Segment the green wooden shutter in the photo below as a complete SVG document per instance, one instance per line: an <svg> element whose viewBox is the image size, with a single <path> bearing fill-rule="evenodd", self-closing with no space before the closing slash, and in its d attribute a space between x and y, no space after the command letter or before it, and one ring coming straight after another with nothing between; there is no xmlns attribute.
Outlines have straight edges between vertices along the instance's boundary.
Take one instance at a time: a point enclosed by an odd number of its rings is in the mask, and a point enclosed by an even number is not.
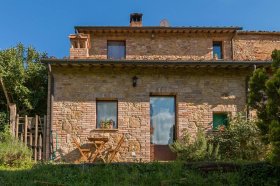
<svg viewBox="0 0 280 186"><path fill-rule="evenodd" d="M220 127L219 126L223 125L226 126L228 125L228 118L226 113L214 113L213 116L213 129L216 130Z"/></svg>

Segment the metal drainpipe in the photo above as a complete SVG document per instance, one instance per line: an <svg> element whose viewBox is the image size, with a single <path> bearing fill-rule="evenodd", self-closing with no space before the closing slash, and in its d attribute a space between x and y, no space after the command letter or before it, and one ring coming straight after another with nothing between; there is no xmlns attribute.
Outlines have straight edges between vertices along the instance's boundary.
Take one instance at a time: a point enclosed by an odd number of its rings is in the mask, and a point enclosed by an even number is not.
<svg viewBox="0 0 280 186"><path fill-rule="evenodd" d="M49 125L50 137L51 139L52 137L52 142L53 140L53 134L52 127L53 115L53 111L52 106L53 108L53 103L54 87L54 78L52 72L51 66L52 65L48 64L48 68L50 77L50 89L49 106L50 104L49 111L49 122L48 122L50 126ZM52 152L50 152L49 155L51 155L51 159L52 157ZM51 140L50 138L49 140L49 146L50 144ZM56 146L57 144L57 138L56 140ZM50 149L50 145L49 147L49 151ZM53 143L52 144L53 146ZM57 152L57 149L56 150Z"/></svg>
<svg viewBox="0 0 280 186"><path fill-rule="evenodd" d="M58 144L59 146L58 141L58 136L56 132L51 131L50 134L51 132L51 136L52 138L55 133L56 145L55 150L53 150L53 153L52 151L51 155L50 159L53 160L56 158L56 154L58 149Z"/></svg>
<svg viewBox="0 0 280 186"><path fill-rule="evenodd" d="M246 120L249 120L249 113L248 98L248 94L249 88L248 90L249 86L248 87L249 80L249 76L246 76L245 81L245 92L246 106Z"/></svg>

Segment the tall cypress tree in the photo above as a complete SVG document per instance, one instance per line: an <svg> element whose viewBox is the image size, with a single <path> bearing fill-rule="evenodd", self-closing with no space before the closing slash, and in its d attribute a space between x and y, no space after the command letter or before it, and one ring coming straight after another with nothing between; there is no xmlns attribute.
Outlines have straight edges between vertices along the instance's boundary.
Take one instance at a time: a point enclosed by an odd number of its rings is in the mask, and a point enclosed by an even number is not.
<svg viewBox="0 0 280 186"><path fill-rule="evenodd" d="M254 71L253 75L250 79L249 84L250 89L249 96L249 106L257 111L258 121L257 125L261 131L264 141L272 146L271 160L274 162L280 163L280 50L274 50L272 54L272 58L273 60L271 68L269 70L263 69L258 69Z"/></svg>

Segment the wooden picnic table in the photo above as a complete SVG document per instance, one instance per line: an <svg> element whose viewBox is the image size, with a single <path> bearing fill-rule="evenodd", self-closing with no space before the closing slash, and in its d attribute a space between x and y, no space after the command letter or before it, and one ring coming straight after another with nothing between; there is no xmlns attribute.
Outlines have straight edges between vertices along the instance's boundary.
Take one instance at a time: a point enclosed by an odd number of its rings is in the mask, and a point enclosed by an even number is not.
<svg viewBox="0 0 280 186"><path fill-rule="evenodd" d="M95 162L99 156L100 158L105 164L106 162L106 161L104 157L103 158L102 154L105 150L106 152L105 145L109 140L109 138L107 137L88 137L88 141L94 146L95 150L91 152L91 153L88 159L91 162Z"/></svg>
<svg viewBox="0 0 280 186"><path fill-rule="evenodd" d="M72 139L74 144L75 144L79 151L82 157L81 157L83 161L88 162L94 162L98 159L100 159L105 163L111 163L115 158L117 153L118 153L121 146L124 141L124 135L122 135L118 142L116 144L114 148L112 146L108 147L105 146L108 141L109 141L109 137L88 137L88 144L91 146L86 148L81 146L81 145L76 138L74 138Z"/></svg>

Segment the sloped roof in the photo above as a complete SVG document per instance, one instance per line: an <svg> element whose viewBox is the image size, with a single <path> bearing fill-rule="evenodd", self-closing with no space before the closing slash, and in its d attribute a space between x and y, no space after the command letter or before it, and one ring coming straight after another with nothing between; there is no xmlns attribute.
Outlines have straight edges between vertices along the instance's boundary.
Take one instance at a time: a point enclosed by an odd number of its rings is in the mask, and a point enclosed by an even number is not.
<svg viewBox="0 0 280 186"><path fill-rule="evenodd" d="M122 26L75 26L75 32L78 33L96 32L105 33L113 33L111 32L120 33L236 33L242 35L248 34L259 35L280 35L280 31L255 30L245 30L244 31L242 27L234 26L223 26L225 27L217 26L210 27L208 26L189 26L175 27L153 26L144 26L140 27Z"/></svg>
<svg viewBox="0 0 280 186"><path fill-rule="evenodd" d="M153 26L132 27L128 26L74 26L76 33L85 32L148 32L157 32L178 33L199 33L197 32L206 33L233 33L237 31L238 30L242 30L242 27L233 26L225 27L198 27L200 26L194 27L191 26L187 27L173 27Z"/></svg>

